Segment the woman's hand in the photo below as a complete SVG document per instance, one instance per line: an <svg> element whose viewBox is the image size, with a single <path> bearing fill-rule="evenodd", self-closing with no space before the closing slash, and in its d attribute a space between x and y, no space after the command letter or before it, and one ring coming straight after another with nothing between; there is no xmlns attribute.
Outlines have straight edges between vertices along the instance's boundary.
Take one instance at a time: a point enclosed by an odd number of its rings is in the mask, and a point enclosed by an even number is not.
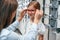
<svg viewBox="0 0 60 40"><path fill-rule="evenodd" d="M36 23L37 24L40 20L43 15L43 11L42 10L38 10L37 8L34 19L34 23Z"/></svg>
<svg viewBox="0 0 60 40"><path fill-rule="evenodd" d="M19 23L23 18L26 13L27 9L25 9L20 12L20 16L18 18Z"/></svg>

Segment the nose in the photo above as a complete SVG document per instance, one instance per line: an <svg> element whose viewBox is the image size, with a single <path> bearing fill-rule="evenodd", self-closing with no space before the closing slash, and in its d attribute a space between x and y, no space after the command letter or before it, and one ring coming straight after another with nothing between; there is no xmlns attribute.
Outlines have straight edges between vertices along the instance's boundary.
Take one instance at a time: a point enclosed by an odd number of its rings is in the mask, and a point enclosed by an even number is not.
<svg viewBox="0 0 60 40"><path fill-rule="evenodd" d="M32 12L31 11L27 11L27 13L31 14Z"/></svg>

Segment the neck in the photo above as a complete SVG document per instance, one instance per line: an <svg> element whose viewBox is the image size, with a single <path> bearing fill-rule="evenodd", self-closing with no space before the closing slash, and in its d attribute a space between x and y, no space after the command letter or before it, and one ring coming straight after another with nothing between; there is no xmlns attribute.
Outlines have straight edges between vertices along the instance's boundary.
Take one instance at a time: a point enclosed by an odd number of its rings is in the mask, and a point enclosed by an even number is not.
<svg viewBox="0 0 60 40"><path fill-rule="evenodd" d="M30 18L30 22L34 22L34 18Z"/></svg>

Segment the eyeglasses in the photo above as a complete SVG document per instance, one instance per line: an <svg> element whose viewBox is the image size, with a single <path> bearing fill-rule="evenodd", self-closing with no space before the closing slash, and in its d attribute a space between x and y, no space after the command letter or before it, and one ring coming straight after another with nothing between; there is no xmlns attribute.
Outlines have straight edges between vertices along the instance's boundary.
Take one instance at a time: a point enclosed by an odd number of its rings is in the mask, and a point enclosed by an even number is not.
<svg viewBox="0 0 60 40"><path fill-rule="evenodd" d="M30 9L32 10L28 9L26 10L29 11L37 11L32 9Z"/></svg>

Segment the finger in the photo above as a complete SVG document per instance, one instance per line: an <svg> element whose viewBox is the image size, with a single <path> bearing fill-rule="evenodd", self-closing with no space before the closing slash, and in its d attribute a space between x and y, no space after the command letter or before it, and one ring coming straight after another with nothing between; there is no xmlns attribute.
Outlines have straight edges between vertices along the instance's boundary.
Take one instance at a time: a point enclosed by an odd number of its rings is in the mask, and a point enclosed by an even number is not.
<svg viewBox="0 0 60 40"><path fill-rule="evenodd" d="M40 12L37 8L36 11L35 16L39 15L39 11Z"/></svg>

